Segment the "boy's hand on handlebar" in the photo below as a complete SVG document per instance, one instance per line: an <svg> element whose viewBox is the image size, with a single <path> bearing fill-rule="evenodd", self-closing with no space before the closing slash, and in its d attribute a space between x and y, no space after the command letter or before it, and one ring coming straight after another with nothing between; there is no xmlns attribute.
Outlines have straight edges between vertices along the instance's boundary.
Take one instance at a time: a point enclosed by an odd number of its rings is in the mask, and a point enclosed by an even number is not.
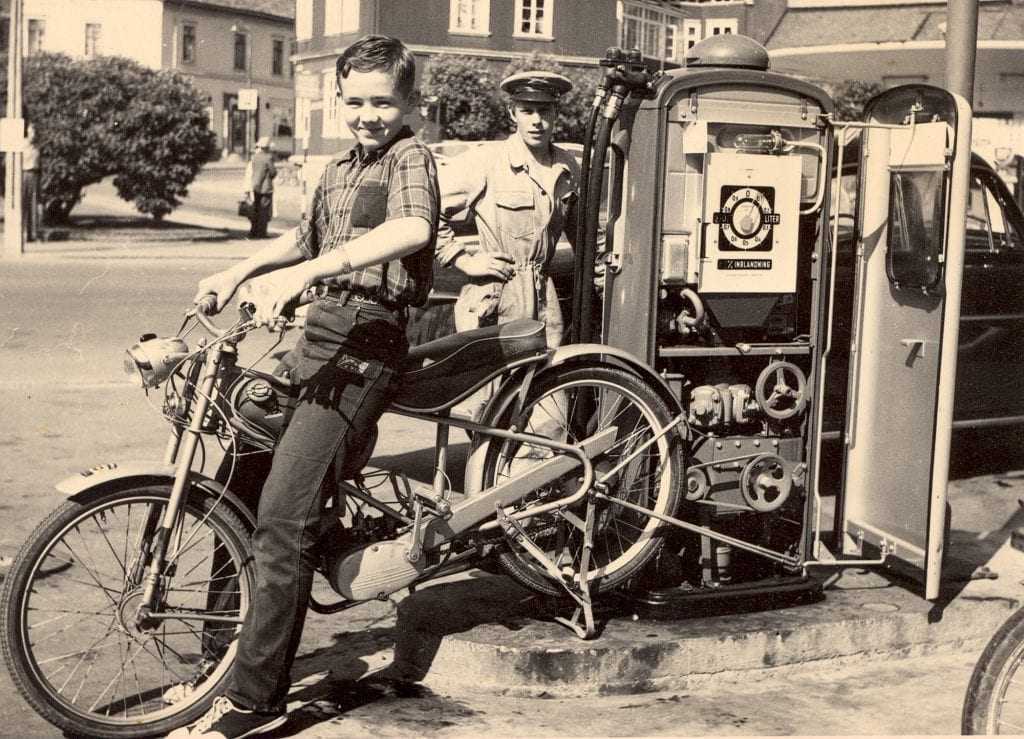
<svg viewBox="0 0 1024 739"><path fill-rule="evenodd" d="M210 309L204 311L209 315L214 315L220 312L231 299L238 288L239 282L229 269L204 278L198 284L197 292L192 302L198 306L204 306Z"/></svg>
<svg viewBox="0 0 1024 739"><path fill-rule="evenodd" d="M253 319L257 326L273 325L287 319L294 310L300 296L309 286L304 277L288 270L281 270L274 273L252 280L246 284L242 299L253 305Z"/></svg>

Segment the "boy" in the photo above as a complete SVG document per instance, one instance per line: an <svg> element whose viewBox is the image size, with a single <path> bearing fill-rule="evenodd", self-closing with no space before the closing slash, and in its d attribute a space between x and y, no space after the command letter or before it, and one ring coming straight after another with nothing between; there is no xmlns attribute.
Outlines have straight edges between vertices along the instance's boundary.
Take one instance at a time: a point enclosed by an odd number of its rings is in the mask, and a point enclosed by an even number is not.
<svg viewBox="0 0 1024 739"><path fill-rule="evenodd" d="M345 467L345 455L358 447L385 409L391 383L409 347L405 339L406 308L423 303L429 291L440 200L432 155L404 123L405 116L417 105L414 58L398 39L367 35L348 48L337 60L337 93L342 99L342 111L357 145L332 160L321 178L306 221L247 260L201 281L195 301L214 294L219 312L245 280L255 277L249 298L255 305L255 320L261 324L274 322L302 293L311 290L318 296L308 310L304 332L292 354L296 362L291 377L301 388L296 410L275 451L271 470L261 493L254 543L257 586L238 640L238 653L227 692L191 730L173 736L217 736L229 739L266 732L285 723L284 703L308 605L315 560L315 547L324 507L322 484L327 476Z"/></svg>

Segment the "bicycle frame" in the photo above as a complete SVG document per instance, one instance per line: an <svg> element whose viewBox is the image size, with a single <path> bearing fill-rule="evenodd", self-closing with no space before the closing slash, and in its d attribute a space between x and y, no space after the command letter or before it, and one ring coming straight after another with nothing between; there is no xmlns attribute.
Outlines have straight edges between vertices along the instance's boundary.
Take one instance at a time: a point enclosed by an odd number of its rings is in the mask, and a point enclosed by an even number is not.
<svg viewBox="0 0 1024 739"><path fill-rule="evenodd" d="M558 619L583 638L594 636L595 630L587 575L595 517L594 501L620 471L685 422L680 413L608 469L596 473L592 460L610 449L616 441L617 427L608 426L572 445L520 430L497 428L489 424L451 417L448 407L422 412L393 407L390 412L435 424L434 477L429 493L408 487L411 515L373 497L368 491L349 481L339 481L339 493L348 496L394 520L405 529L396 539L414 568L426 554L474 531L499 531L515 542L546 570L579 605L572 619ZM135 618L141 623L157 619L189 619L188 614L158 614L162 576L182 545L183 503L196 477L192 467L202 437L212 432L208 418L218 399L228 395L221 383L236 353L234 337L251 329L243 322L223 332L197 311L194 318L216 337L208 344L200 343L198 351L205 353L200 368L189 380L195 386L178 416L189 416L187 427L175 423L166 448L163 465L174 470L171 495L158 523L154 522L144 530L153 542L145 568L145 589ZM467 431L477 440L492 438L551 451L553 455L485 489L475 490L454 504L448 482L449 430L453 427ZM583 563L571 579L532 541L520 523L523 519L558 510L567 523L584 533ZM548 354L501 369L497 378L513 389L517 411L539 372L552 361ZM578 484L569 495L516 512L514 506L536 490L579 469ZM314 604L315 610L329 614L364 601L347 600L331 605ZM409 584L451 569L443 566L424 573L415 570ZM582 518L564 510L589 498L586 517ZM196 621L238 623L240 619L197 614ZM604 496L606 500L625 505L624 501ZM336 506L335 515L342 516L341 505Z"/></svg>

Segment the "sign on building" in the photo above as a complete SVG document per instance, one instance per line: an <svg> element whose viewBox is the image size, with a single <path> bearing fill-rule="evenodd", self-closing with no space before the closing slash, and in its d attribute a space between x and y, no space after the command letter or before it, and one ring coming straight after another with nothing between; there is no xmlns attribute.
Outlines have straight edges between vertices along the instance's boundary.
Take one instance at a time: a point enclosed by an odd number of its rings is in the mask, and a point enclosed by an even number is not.
<svg viewBox="0 0 1024 739"><path fill-rule="evenodd" d="M238 90L238 109L246 111L254 111L258 109L258 90L254 88L243 88Z"/></svg>
<svg viewBox="0 0 1024 739"><path fill-rule="evenodd" d="M303 99L314 100L319 99L321 95L320 88L320 75L308 72L298 72L294 78L295 88L295 97Z"/></svg>

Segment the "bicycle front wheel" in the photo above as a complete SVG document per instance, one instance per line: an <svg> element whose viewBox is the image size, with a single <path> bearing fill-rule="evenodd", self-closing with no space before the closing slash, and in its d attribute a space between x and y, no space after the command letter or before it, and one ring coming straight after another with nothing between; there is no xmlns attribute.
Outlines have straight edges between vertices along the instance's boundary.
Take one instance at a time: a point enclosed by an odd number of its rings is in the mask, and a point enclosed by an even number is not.
<svg viewBox="0 0 1024 739"><path fill-rule="evenodd" d="M3 595L0 628L4 655L15 685L34 710L57 727L71 734L105 737L134 737L164 734L202 715L222 689L235 653L234 641L255 587L247 529L238 517L208 494L196 491L188 496L180 533L171 536L167 566L151 610L140 609L147 583L148 563L170 493L170 486L157 484L109 492L63 503L34 531L13 563Z"/></svg>
<svg viewBox="0 0 1024 739"><path fill-rule="evenodd" d="M592 460L598 482L610 499L597 504L587 580L593 594L614 588L637 574L659 549L667 525L647 513L673 515L678 504L684 467L684 444L678 428L658 435L673 419L670 410L653 389L634 374L602 365L561 368L536 383L520 412L509 406L497 426L512 428L572 445L607 428L616 430L610 448ZM531 510L569 496L578 488L578 470L530 494L516 507L527 534L560 569L581 573L584 553L584 521L587 510L587 498L567 507L528 516ZM545 446L491 439L483 465L482 489L498 484L555 452ZM511 547L499 555L502 566L512 578L538 592L560 596L565 591L531 555ZM617 500L637 506L640 510L619 505Z"/></svg>
<svg viewBox="0 0 1024 739"><path fill-rule="evenodd" d="M1024 608L1012 615L996 632L988 643L975 667L967 689L962 716L962 733L966 735L975 734L1024 734L1024 673L1019 672L1024 660Z"/></svg>

